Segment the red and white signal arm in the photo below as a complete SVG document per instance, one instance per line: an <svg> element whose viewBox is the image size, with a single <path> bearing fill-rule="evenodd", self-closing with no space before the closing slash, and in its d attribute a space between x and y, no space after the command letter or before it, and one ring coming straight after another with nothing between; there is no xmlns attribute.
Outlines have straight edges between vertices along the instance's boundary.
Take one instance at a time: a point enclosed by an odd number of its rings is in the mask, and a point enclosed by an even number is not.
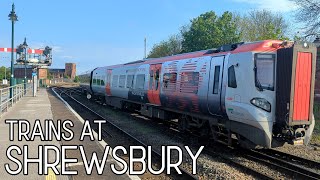
<svg viewBox="0 0 320 180"><path fill-rule="evenodd" d="M43 50L39 49L28 49L28 54L43 54Z"/></svg>
<svg viewBox="0 0 320 180"><path fill-rule="evenodd" d="M43 54L43 50L39 49L28 49L28 54ZM0 52L12 52L12 48L0 48ZM16 50L14 47L14 52L16 52Z"/></svg>

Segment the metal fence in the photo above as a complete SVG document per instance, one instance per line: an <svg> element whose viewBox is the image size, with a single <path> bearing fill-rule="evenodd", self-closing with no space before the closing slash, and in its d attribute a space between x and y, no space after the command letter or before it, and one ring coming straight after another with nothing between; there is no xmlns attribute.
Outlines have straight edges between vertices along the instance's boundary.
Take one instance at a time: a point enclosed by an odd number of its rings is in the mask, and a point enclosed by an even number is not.
<svg viewBox="0 0 320 180"><path fill-rule="evenodd" d="M9 108L13 106L16 103L32 88L31 84L26 84L26 89L24 88L24 84L17 84L17 85L4 88L0 89L0 116L4 113L2 112L7 112ZM12 98L10 98L10 91L12 91Z"/></svg>

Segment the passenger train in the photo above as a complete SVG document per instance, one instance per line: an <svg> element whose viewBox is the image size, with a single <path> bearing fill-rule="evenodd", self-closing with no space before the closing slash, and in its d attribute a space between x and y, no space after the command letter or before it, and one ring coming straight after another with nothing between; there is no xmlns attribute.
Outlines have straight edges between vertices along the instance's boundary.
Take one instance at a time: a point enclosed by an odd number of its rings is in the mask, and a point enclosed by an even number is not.
<svg viewBox="0 0 320 180"><path fill-rule="evenodd" d="M208 137L214 141L220 142L230 145L236 143L248 148L255 148L260 147L269 148L281 146L285 143L297 144L309 144L315 123L313 112L314 91L316 59L316 48L312 43L304 42L291 42L276 40L264 40L264 41L226 45L219 48L158 58L138 60L124 64L96 68L87 74L80 75L81 88L88 98L93 97L103 99L107 104L118 108L138 111L145 116L169 121L178 119L179 129L183 131L195 132L202 136Z"/></svg>

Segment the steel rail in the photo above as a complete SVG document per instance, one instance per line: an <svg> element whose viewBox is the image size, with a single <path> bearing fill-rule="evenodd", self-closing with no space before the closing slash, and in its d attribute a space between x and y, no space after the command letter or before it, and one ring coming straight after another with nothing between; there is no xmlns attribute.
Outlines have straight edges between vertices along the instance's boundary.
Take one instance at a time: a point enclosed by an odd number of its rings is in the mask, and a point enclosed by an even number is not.
<svg viewBox="0 0 320 180"><path fill-rule="evenodd" d="M320 174L317 173L309 170L303 167L301 167L281 159L262 153L256 150L246 150L244 154L244 156L249 158L250 159L267 165L270 167L276 168L277 170L284 171L287 173L291 174L292 176L297 178L297 177L305 179L320 179Z"/></svg>
<svg viewBox="0 0 320 180"><path fill-rule="evenodd" d="M313 167L312 168L316 167L320 169L320 162L315 161L313 160L307 159L297 156L283 152L277 150L271 149L260 149L259 152L267 154L271 156L272 156L283 159L283 160L287 160L291 161L295 163L301 163L309 167Z"/></svg>
<svg viewBox="0 0 320 180"><path fill-rule="evenodd" d="M230 164L243 170L247 173L254 176L255 177L261 179L265 179L269 180L274 179L273 177L266 174L260 172L250 167L246 166L235 160L224 155L223 154L208 150L209 149L205 149L202 151L209 155L213 157L219 156L220 157L224 160L228 162Z"/></svg>

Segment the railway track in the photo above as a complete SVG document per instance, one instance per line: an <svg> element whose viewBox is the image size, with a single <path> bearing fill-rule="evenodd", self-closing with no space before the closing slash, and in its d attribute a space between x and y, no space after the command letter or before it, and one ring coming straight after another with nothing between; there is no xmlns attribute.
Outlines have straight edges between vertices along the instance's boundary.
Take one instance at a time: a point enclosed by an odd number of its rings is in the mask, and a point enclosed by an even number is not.
<svg viewBox="0 0 320 180"><path fill-rule="evenodd" d="M282 152L271 149L263 149L261 150L243 150L239 156L243 156L247 159L254 161L274 169L275 170L287 174L296 179L320 179L320 174L314 171L307 169L309 168L313 169L320 168L320 163L318 162L306 159L296 156ZM204 149L203 152L211 156L218 156L232 165L236 167L241 169L248 174L250 174L260 179L274 179L274 178L264 173L258 171L253 168L247 166L242 164L236 160L217 152L211 151L208 149ZM80 90L74 89L70 89L65 92L74 93L81 96L83 95ZM154 156L159 156L160 154L156 152L152 152L156 155ZM103 104L102 101L98 103ZM73 99L77 101L74 97Z"/></svg>
<svg viewBox="0 0 320 180"><path fill-rule="evenodd" d="M229 157L221 153L217 153L216 151L211 150L207 148L202 151L208 155L215 157L218 156L228 163L236 167L241 169L246 173L252 175L257 178L260 179L264 179L269 180L274 179L273 177L268 175L268 174L263 173L256 170L255 169L245 165L232 158Z"/></svg>
<svg viewBox="0 0 320 180"><path fill-rule="evenodd" d="M95 111L79 101L73 97L72 96L70 90L69 91L65 88L57 88L60 92L58 93L63 96L63 94L67 96L67 98L63 98L62 96L61 97L68 102L68 101L72 100L84 109L88 111L93 115L91 119L97 118L95 119L106 120L107 123L127 137L132 140L135 145L139 145L145 147L147 150L147 145L124 130L115 124L109 121L101 115ZM199 178L193 175L183 168L179 167L181 171L182 174L178 174L176 171L172 171L174 177L181 179L192 180L198 179ZM158 163L161 163L161 159L162 157L161 153L157 151L154 149L152 149L152 157L157 160ZM104 136L113 136L104 130L102 130ZM52 90L55 91L55 89ZM75 92L75 90L72 91Z"/></svg>
<svg viewBox="0 0 320 180"><path fill-rule="evenodd" d="M271 149L256 150L252 150L233 148L222 145L224 150L225 149L224 153L228 152L232 152L240 157L241 156L252 161L260 163L265 165L275 170L280 172L284 172L285 174L290 175L294 179L320 179L320 174L314 171L310 170L311 168L319 170L320 166L319 162L314 161L289 154ZM275 179L267 174L262 173L250 167L246 166L242 164L236 160L227 156L222 153L218 153L207 148L202 151L211 156L218 156L237 167L242 169L246 172L255 176L262 179ZM297 163L301 163L301 165L297 165ZM301 166L302 164L305 166Z"/></svg>
<svg viewBox="0 0 320 180"><path fill-rule="evenodd" d="M277 150L271 149L262 149L258 151L261 153L262 153L275 157L288 161L292 162L292 163L306 166L307 168L311 168L316 169L320 171L320 162L315 161L290 154L282 152Z"/></svg>
<svg viewBox="0 0 320 180"><path fill-rule="evenodd" d="M264 150L249 150L251 151L245 150L245 153L244 151L246 157L260 163L265 164L278 170L291 174L293 177L303 179L320 179L320 174L314 171L310 170L310 168L315 168L319 169L320 167L320 163L310 160L278 151L271 149L266 149ZM297 162L302 164L297 166Z"/></svg>

